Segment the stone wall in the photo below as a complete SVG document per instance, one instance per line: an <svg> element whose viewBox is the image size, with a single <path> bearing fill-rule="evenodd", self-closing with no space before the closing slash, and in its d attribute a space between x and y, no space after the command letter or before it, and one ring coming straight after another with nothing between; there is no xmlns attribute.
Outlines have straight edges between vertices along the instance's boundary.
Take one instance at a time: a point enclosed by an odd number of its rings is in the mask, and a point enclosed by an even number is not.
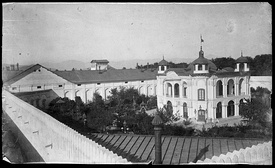
<svg viewBox="0 0 275 168"><path fill-rule="evenodd" d="M222 154L219 156L214 156L210 159L208 159L208 158L203 161L199 160L195 163L191 162L190 164L216 164L214 163L223 164L243 164L262 165L272 165L272 141L267 142L269 143L266 142L262 144L254 145L252 147L248 147L244 149L241 149L237 151L229 152L226 155Z"/></svg>
<svg viewBox="0 0 275 168"><path fill-rule="evenodd" d="M50 163L54 162L63 163L98 163L96 164L105 163L129 163L127 160L107 149L101 146L60 122L43 112L13 95L5 90L2 93L2 107L4 111L13 121L24 135L37 151L44 161Z"/></svg>

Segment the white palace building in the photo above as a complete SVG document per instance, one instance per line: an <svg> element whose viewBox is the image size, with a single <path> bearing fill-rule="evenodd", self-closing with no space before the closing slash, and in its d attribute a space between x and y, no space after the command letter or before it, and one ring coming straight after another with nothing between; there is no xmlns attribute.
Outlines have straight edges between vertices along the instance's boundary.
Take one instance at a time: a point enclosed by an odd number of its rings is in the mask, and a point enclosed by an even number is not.
<svg viewBox="0 0 275 168"><path fill-rule="evenodd" d="M228 67L220 70L210 61L204 57L204 53L201 46L199 53L199 57L195 60L186 68L169 68L168 62L163 59L159 63L159 69L117 69L109 68L108 64L108 60L95 60L91 61L92 64L91 69L86 70L54 71L42 66L38 64L32 66L4 82L4 85L11 93L26 92L52 91L60 97L66 97L73 99L78 95L86 103L93 98L93 93L98 92L105 100L108 96L111 89L120 87L120 86L137 88L140 93L148 96L157 95L158 108L162 108L164 105L173 106L173 112L178 112L183 118L193 118L199 121L203 121L218 118L224 118L239 115L239 104L245 98L250 98L250 91L249 86L250 74L247 58L242 56L236 60L236 65L235 69ZM38 106L45 102L46 96L36 96L24 100L36 106Z"/></svg>

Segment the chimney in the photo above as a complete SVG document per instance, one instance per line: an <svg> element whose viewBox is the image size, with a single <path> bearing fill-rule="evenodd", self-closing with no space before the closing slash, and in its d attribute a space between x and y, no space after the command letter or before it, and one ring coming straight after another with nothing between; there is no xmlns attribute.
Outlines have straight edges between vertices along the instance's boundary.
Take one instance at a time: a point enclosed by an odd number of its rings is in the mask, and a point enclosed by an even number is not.
<svg viewBox="0 0 275 168"><path fill-rule="evenodd" d="M159 116L157 112L156 111L154 119L152 121L152 125L154 126L155 140L155 164L162 164L162 151L161 136L162 128L161 128L163 124L163 122L160 116Z"/></svg>

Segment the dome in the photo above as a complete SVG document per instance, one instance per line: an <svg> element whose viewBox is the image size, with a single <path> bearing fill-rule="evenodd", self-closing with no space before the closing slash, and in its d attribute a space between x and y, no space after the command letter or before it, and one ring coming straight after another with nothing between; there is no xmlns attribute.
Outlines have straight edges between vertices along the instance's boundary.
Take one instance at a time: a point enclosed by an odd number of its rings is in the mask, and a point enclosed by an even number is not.
<svg viewBox="0 0 275 168"><path fill-rule="evenodd" d="M240 57L236 60L236 63L247 63L248 61L249 60L245 57L242 56Z"/></svg>
<svg viewBox="0 0 275 168"><path fill-rule="evenodd" d="M234 69L231 67L226 67L222 69L229 72L234 72Z"/></svg>
<svg viewBox="0 0 275 168"><path fill-rule="evenodd" d="M162 60L157 64L160 65L162 66L163 65L168 65L168 62L167 61L163 59L164 60Z"/></svg>
<svg viewBox="0 0 275 168"><path fill-rule="evenodd" d="M207 59L203 57L200 57L198 58L191 63L195 64L208 64L208 60Z"/></svg>
<svg viewBox="0 0 275 168"><path fill-rule="evenodd" d="M193 70L194 65L197 64L207 64L209 66L209 70L214 71L216 71L217 68L215 64L209 60L205 58L199 58L195 60L191 63L189 65L187 68L188 69L192 69Z"/></svg>

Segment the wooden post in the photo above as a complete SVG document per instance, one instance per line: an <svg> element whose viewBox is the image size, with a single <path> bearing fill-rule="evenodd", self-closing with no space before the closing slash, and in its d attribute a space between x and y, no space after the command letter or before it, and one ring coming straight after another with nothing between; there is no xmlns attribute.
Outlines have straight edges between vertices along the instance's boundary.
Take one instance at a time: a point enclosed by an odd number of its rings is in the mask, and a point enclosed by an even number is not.
<svg viewBox="0 0 275 168"><path fill-rule="evenodd" d="M156 113L154 118L152 122L153 126L154 124L155 140L155 164L162 164L162 157L161 136L161 130L162 130L161 126L163 123L163 122L159 115Z"/></svg>

